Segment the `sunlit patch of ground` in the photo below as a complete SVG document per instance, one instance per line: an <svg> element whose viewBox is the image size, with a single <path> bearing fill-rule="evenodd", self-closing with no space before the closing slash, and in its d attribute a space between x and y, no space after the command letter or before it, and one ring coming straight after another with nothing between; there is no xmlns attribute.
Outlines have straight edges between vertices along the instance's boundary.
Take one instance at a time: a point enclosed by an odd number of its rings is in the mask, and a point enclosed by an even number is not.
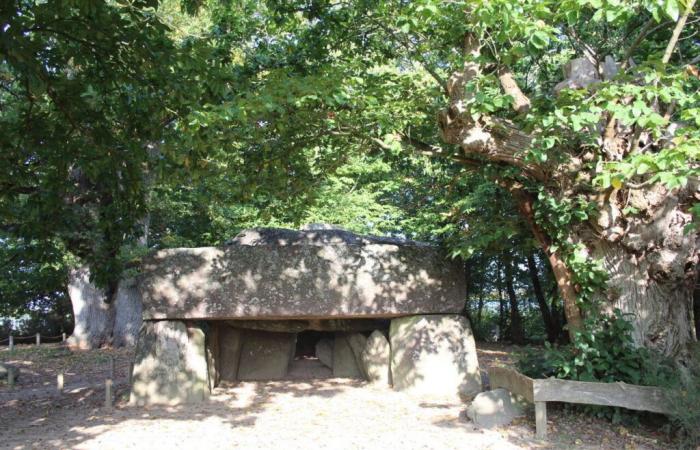
<svg viewBox="0 0 700 450"><path fill-rule="evenodd" d="M672 447L663 436L641 428L629 430L589 416L573 414L556 407L549 408L551 442L547 443L535 440L533 412L510 426L494 430L477 430L465 416L466 406L416 399L389 389L372 386L358 380L332 379L244 382L228 388L217 388L208 403L170 407L137 408L126 405L127 386L118 389L116 407L110 410L101 408L105 392L99 388L86 388L58 397L0 399L0 448L31 449L156 449L160 448L215 449L225 448L254 449L483 449L546 448L659 449ZM491 347L484 349L482 365L508 358L509 351Z"/></svg>

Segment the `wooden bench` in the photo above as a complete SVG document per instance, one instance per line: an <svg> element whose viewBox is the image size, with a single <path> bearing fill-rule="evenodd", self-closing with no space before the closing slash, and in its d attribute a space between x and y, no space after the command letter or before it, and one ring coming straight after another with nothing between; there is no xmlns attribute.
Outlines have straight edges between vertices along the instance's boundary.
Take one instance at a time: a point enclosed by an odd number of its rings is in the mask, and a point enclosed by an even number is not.
<svg viewBox="0 0 700 450"><path fill-rule="evenodd" d="M535 405L536 429L537 438L546 439L547 432L546 402L562 402L606 406L613 406L642 411L646 411L665 414L669 412L668 401L662 388L632 385L621 382L608 383L575 381L556 379L533 379L526 376L513 369L498 367L490 367L488 371L491 389L503 388L524 398Z"/></svg>

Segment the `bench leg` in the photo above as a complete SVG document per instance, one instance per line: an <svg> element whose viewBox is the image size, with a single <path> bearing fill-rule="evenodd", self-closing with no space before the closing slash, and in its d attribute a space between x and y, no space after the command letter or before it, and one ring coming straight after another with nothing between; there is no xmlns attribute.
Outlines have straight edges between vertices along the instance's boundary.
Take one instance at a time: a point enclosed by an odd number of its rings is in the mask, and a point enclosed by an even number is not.
<svg viewBox="0 0 700 450"><path fill-rule="evenodd" d="M536 428L536 435L538 439L546 439L547 435L547 423L546 402L536 401L535 404Z"/></svg>

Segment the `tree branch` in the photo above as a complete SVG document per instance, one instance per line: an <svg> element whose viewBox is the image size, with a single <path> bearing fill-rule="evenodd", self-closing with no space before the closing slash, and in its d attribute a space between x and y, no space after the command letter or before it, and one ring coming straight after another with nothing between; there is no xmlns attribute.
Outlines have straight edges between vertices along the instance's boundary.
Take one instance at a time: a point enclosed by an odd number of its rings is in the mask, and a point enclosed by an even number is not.
<svg viewBox="0 0 700 450"><path fill-rule="evenodd" d="M662 59L662 64L668 64L670 60L672 55L681 33L689 16L690 15L695 4L696 0L689 0L686 9L684 13L678 21L675 27L671 38L668 44Z"/></svg>
<svg viewBox="0 0 700 450"><path fill-rule="evenodd" d="M530 109L531 105L530 99L523 93L516 82L512 73L509 68L504 65L501 65L498 70L498 78L505 93L513 97L512 108L518 113L525 113Z"/></svg>

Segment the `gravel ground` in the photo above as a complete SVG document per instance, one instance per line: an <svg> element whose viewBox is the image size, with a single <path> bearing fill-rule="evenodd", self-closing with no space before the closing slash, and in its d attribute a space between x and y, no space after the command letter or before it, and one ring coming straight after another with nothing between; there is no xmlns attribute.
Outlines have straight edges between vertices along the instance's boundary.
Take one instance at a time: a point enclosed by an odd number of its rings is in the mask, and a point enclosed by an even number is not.
<svg viewBox="0 0 700 450"><path fill-rule="evenodd" d="M59 397L0 396L0 448L18 449L157 449L161 448L214 449L226 448L253 449L391 449L530 449L553 448L598 449L664 449L673 447L662 434L640 427L630 430L587 415L577 414L556 406L548 408L550 441L545 443L534 438L534 412L507 427L493 430L475 429L465 416L466 405L432 403L356 380L325 378L327 379L247 382L226 388L217 388L209 402L189 406L136 408L126 405L128 386L118 387L116 407L109 410L101 408L105 393L98 386L76 389ZM482 366L497 362L508 363L512 348L484 346L479 355ZM301 376L306 369L301 367L295 373ZM88 372L101 373L96 369L86 368ZM42 365L35 358L33 365Z"/></svg>

